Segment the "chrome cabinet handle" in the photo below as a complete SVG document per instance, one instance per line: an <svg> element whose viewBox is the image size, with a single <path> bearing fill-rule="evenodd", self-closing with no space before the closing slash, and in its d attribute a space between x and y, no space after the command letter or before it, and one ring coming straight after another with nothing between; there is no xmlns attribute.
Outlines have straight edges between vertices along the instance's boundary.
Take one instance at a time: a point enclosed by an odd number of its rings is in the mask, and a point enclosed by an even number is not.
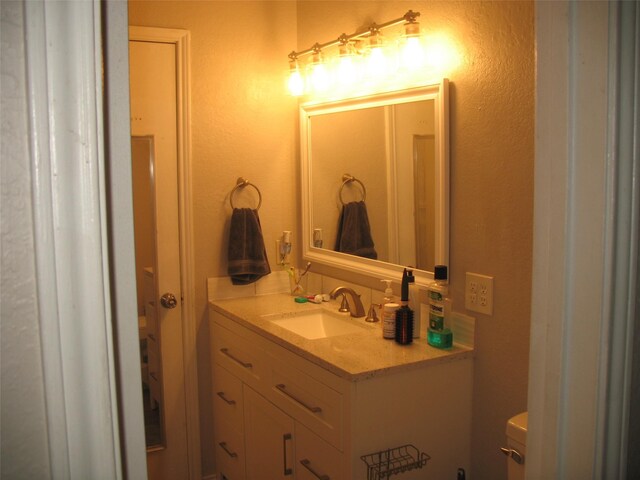
<svg viewBox="0 0 640 480"><path fill-rule="evenodd" d="M284 456L283 460L284 464L284 475L287 476L292 474L294 470L288 467L287 452L287 441L292 439L292 435L288 433L283 435L283 456Z"/></svg>
<svg viewBox="0 0 640 480"><path fill-rule="evenodd" d="M164 308L171 309L175 308L177 305L177 300L174 294L170 293L166 293L161 296L160 301L161 304Z"/></svg>
<svg viewBox="0 0 640 480"><path fill-rule="evenodd" d="M223 391L219 391L221 392L217 392L217 395L229 405L235 405L236 403L236 401L227 399Z"/></svg>
<svg viewBox="0 0 640 480"><path fill-rule="evenodd" d="M313 413L317 414L322 412L321 407L317 406L311 406L288 391L286 390L286 386L283 384L279 384L275 386L278 390Z"/></svg>
<svg viewBox="0 0 640 480"><path fill-rule="evenodd" d="M252 368L252 363L248 362L245 362L231 354L228 350L227 348L221 348L220 351L225 355L240 365L245 368Z"/></svg>
<svg viewBox="0 0 640 480"><path fill-rule="evenodd" d="M219 445L231 458L237 458L238 456L238 454L229 450L227 447L227 446L226 442L220 442Z"/></svg>
<svg viewBox="0 0 640 480"><path fill-rule="evenodd" d="M327 475L318 473L312 468L311 463L308 459L304 459L299 462L307 469L307 470L317 478L320 480L330 480L330 477Z"/></svg>

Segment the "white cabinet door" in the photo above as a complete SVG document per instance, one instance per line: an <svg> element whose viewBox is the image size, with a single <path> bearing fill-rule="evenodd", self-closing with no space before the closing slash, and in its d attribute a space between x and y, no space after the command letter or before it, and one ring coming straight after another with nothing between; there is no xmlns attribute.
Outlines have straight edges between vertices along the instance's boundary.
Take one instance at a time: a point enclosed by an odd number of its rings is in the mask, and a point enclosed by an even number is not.
<svg viewBox="0 0 640 480"><path fill-rule="evenodd" d="M289 480L294 478L294 462L295 456L293 440L294 422L292 418L287 415L249 387L244 384L244 402L246 466L246 480L276 480L280 479Z"/></svg>
<svg viewBox="0 0 640 480"><path fill-rule="evenodd" d="M296 452L296 480L340 480L346 477L341 473L344 472L343 455L339 451L315 434L310 430L299 423L296 423L296 440L295 444Z"/></svg>

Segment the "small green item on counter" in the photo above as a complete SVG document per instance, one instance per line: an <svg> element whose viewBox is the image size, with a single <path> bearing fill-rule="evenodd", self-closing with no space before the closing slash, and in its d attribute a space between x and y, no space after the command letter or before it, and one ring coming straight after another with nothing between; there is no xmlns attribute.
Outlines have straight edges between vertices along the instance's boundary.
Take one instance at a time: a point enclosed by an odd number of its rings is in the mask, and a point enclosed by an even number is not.
<svg viewBox="0 0 640 480"><path fill-rule="evenodd" d="M294 300L297 303L307 303L308 301L308 299L303 297L295 297Z"/></svg>

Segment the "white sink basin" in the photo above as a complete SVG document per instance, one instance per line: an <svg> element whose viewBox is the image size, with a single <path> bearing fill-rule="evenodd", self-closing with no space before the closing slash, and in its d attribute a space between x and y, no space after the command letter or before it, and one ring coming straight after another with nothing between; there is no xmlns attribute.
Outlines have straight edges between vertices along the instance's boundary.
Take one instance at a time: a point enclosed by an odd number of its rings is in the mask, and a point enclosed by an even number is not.
<svg viewBox="0 0 640 480"><path fill-rule="evenodd" d="M364 333L365 327L359 325L347 315L343 315L322 309L318 309L309 312L292 314L281 314L269 315L263 316L275 324L307 339L316 339L325 338L354 333Z"/></svg>

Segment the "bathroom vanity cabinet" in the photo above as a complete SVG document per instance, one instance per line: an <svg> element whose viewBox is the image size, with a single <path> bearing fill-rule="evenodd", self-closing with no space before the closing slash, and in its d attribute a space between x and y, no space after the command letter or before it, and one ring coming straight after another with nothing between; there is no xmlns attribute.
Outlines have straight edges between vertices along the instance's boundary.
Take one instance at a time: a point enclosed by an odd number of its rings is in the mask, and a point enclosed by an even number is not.
<svg viewBox="0 0 640 480"><path fill-rule="evenodd" d="M286 333L260 325L259 321L233 311L233 301L222 301L210 307L215 456L219 480L272 479L347 480L367 478L367 468L360 456L410 443L432 457L425 467L402 475L403 480L422 478L454 478L458 467L468 468L470 427L472 352L460 351L450 357L439 355L435 360L402 365L382 370L364 370L357 366L350 373L339 361L318 357L304 347L305 340L296 341ZM382 339L377 329L363 332L376 338L360 342L375 344L379 340L381 356L391 347L400 360L407 351ZM327 343L324 347L340 356L343 343L327 338L313 341ZM357 334L349 341L352 349L358 350ZM431 348L418 342L413 348ZM370 350L361 354L372 355Z"/></svg>

